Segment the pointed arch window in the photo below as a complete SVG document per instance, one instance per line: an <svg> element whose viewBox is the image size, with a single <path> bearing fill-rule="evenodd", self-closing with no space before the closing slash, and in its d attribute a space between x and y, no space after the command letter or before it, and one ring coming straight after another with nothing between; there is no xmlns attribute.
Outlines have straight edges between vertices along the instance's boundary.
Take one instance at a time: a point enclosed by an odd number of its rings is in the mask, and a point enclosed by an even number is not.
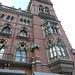
<svg viewBox="0 0 75 75"><path fill-rule="evenodd" d="M11 21L15 20L14 19L13 15L10 20Z"/></svg>
<svg viewBox="0 0 75 75"><path fill-rule="evenodd" d="M56 57L65 57L69 58L69 55L66 49L66 48L65 44L61 41L57 41L54 46L54 43L52 44L51 40L49 45L50 47L49 51L50 53L50 59L54 59Z"/></svg>
<svg viewBox="0 0 75 75"><path fill-rule="evenodd" d="M45 7L45 13L48 14L49 14L49 8L47 7Z"/></svg>
<svg viewBox="0 0 75 75"><path fill-rule="evenodd" d="M26 62L26 49L25 49L24 44L21 44L21 47L18 48L16 52L16 58L15 61L17 61L17 62ZM22 48L21 48L22 47Z"/></svg>
<svg viewBox="0 0 75 75"><path fill-rule="evenodd" d="M1 14L0 17L2 20L4 18L4 14Z"/></svg>
<svg viewBox="0 0 75 75"><path fill-rule="evenodd" d="M21 23L23 23L23 19L21 17L20 22Z"/></svg>
<svg viewBox="0 0 75 75"><path fill-rule="evenodd" d="M27 33L25 29L24 29L20 31L20 35L26 37L27 37Z"/></svg>
<svg viewBox="0 0 75 75"><path fill-rule="evenodd" d="M6 26L5 28L4 26L3 33L8 33L9 35L10 31L10 27L8 26Z"/></svg>
<svg viewBox="0 0 75 75"><path fill-rule="evenodd" d="M10 21L10 16L8 16L6 20Z"/></svg>
<svg viewBox="0 0 75 75"><path fill-rule="evenodd" d="M39 12L42 13L43 13L43 8L41 4L39 7Z"/></svg>
<svg viewBox="0 0 75 75"><path fill-rule="evenodd" d="M30 23L30 21L28 19L26 23L28 26Z"/></svg>
<svg viewBox="0 0 75 75"><path fill-rule="evenodd" d="M5 47L3 38L1 41L0 39L0 59L2 59L4 54Z"/></svg>

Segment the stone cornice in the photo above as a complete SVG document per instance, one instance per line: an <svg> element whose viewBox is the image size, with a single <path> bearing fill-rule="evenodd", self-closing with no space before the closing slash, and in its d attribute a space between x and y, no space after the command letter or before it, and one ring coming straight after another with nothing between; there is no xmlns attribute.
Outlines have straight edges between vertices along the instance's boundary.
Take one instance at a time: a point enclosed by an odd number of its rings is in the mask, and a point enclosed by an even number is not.
<svg viewBox="0 0 75 75"><path fill-rule="evenodd" d="M24 11L23 10L10 7L2 5L0 5L0 10L7 12L9 12L15 14L24 16L32 18L32 14L28 12Z"/></svg>
<svg viewBox="0 0 75 75"><path fill-rule="evenodd" d="M50 2L46 0L34 0L40 2L53 6L54 5Z"/></svg>

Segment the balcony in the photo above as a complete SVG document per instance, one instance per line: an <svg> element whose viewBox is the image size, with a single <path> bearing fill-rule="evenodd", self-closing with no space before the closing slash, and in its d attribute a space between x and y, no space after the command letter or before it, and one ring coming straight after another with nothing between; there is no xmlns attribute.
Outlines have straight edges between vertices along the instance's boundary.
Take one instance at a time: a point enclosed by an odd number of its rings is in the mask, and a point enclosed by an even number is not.
<svg viewBox="0 0 75 75"><path fill-rule="evenodd" d="M4 65L4 67L6 63L7 65L7 63L12 65L10 66L17 66L22 67L22 66L26 67L30 67L31 69L31 64L32 66L31 61L32 60L31 57L23 57L19 56L17 57L12 54L0 53L0 65ZM8 67L10 67L9 65Z"/></svg>
<svg viewBox="0 0 75 75"><path fill-rule="evenodd" d="M56 17L53 15L48 14L44 13L39 13L39 16L42 18L47 19L56 20Z"/></svg>
<svg viewBox="0 0 75 75"><path fill-rule="evenodd" d="M5 31L2 32L1 28L0 30L0 35L10 37L11 35L11 31L9 32L3 32Z"/></svg>
<svg viewBox="0 0 75 75"><path fill-rule="evenodd" d="M21 35L20 32L17 36L17 38L19 38L29 40L30 39L29 35L25 36L27 35Z"/></svg>
<svg viewBox="0 0 75 75"><path fill-rule="evenodd" d="M61 57L57 58L57 57L53 60L54 59L50 60L50 61L48 65L50 69L53 73L63 74L66 75L64 74L72 75L73 71L74 62L70 59L63 57Z"/></svg>

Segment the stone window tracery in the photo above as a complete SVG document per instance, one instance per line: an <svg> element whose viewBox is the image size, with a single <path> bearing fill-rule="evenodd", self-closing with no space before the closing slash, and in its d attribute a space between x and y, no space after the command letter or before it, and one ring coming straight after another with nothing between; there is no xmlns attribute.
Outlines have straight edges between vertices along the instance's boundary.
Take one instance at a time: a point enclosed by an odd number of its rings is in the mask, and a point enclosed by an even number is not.
<svg viewBox="0 0 75 75"><path fill-rule="evenodd" d="M43 6L41 4L39 7L39 12L42 13L43 13L44 9L43 11Z"/></svg>
<svg viewBox="0 0 75 75"><path fill-rule="evenodd" d="M26 62L26 47L24 43L22 43L24 42L20 43L17 49L16 53L16 57L15 61L20 62Z"/></svg>
<svg viewBox="0 0 75 75"><path fill-rule="evenodd" d="M66 46L62 40L58 39L54 40L55 39L51 40L48 40L48 43L47 41L45 47L46 45L49 51L49 55L50 53L49 58L51 60L53 60L57 58L66 58L70 59Z"/></svg>
<svg viewBox="0 0 75 75"><path fill-rule="evenodd" d="M5 42L2 38L0 41L0 59L4 58L3 57L4 52L5 48Z"/></svg>
<svg viewBox="0 0 75 75"><path fill-rule="evenodd" d="M4 27L2 31L4 33L8 33L9 34L11 29L10 28L8 25Z"/></svg>
<svg viewBox="0 0 75 75"><path fill-rule="evenodd" d="M27 37L27 33L25 29L24 29L20 31L20 35L26 37Z"/></svg>
<svg viewBox="0 0 75 75"><path fill-rule="evenodd" d="M61 34L58 24L56 24L48 23L50 24L42 25L42 27L44 38L48 35L51 34L60 34L61 36Z"/></svg>

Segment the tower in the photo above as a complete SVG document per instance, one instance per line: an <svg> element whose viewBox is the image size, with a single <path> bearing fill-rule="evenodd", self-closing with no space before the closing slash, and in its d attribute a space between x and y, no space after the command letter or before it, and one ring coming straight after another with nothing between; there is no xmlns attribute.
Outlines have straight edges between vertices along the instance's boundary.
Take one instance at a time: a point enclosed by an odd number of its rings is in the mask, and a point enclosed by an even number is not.
<svg viewBox="0 0 75 75"><path fill-rule="evenodd" d="M74 71L74 57L73 55L74 53L65 33L60 22L57 17L53 8L53 5L51 1L49 0L30 0L30 2L28 6L28 11L25 11L21 10L21 8L18 9L10 7L5 6L1 4L0 5L0 41L0 74L2 75L6 74L7 75L27 75L43 75L41 74L48 75L62 75L60 74L67 75L73 75ZM72 53L71 51L72 49Z"/></svg>

